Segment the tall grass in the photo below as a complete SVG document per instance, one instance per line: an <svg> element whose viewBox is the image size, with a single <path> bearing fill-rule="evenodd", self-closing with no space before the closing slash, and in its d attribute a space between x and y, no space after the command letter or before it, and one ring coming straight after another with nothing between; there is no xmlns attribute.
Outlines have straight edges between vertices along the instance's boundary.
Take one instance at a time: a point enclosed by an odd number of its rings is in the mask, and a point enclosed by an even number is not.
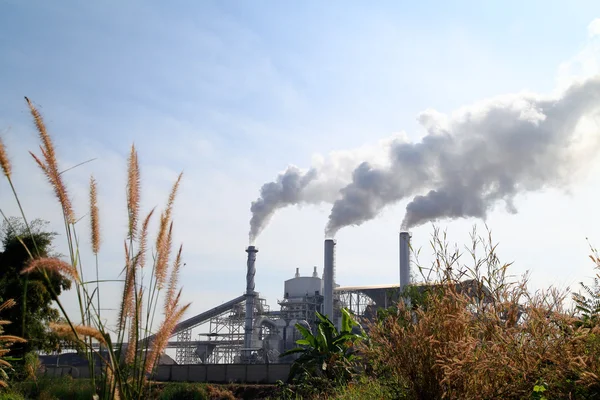
<svg viewBox="0 0 600 400"><path fill-rule="evenodd" d="M6 370L12 368L10 362L6 359L6 355L10 352L10 347L15 343L22 343L27 341L23 338L11 335L7 335L3 334L2 326L10 323L10 321L4 320L0 320L0 387L5 388L8 386L8 375ZM0 306L0 313L4 310L13 307L16 303L12 298L3 302Z"/></svg>
<svg viewBox="0 0 600 400"><path fill-rule="evenodd" d="M600 327L582 328L572 310L564 309L563 302L566 294L552 289L532 294L527 290L527 279L512 277L507 274L508 265L500 262L491 235L481 238L474 231L471 245L463 252L449 246L446 235L437 231L433 235L432 244L436 258L430 268L419 268L428 286L421 286L421 297L410 305L400 302L396 311L370 327L370 345L362 349L373 373L379 380L398 390L397 397L412 399L516 399L531 398L542 389L546 398L589 398L600 389L600 344Z"/></svg>
<svg viewBox="0 0 600 400"><path fill-rule="evenodd" d="M175 326L190 305L181 305L181 291L176 287L181 263L182 246L178 251L176 257L172 257L173 220L172 213L182 174L177 178L168 197L166 205L160 216L153 256L149 257L149 226L155 210L148 211L140 224L140 181L140 171L137 151L132 145L128 160L126 189L128 229L123 242L124 256L122 273L118 280L123 283L116 327L106 323L101 313L101 288L99 254L101 249L100 208L97 201L99 186L94 177L90 178L90 198L91 250L94 255L94 265L85 265L76 224L78 220L58 162L54 145L41 114L33 103L25 98L40 140L40 153L29 152L47 179L61 208L68 251L68 259L38 258L36 249L27 249L30 256L29 265L21 272L41 271L49 284L48 271L62 274L74 284L79 306L79 315L69 315L55 292L51 293L67 323L53 324L49 328L84 348L92 374L92 385L103 399L143 399L149 392L148 377L156 366L160 356L164 351ZM14 185L8 151L0 138L0 166L8 182L25 223L29 230L29 222ZM95 371L97 358L101 360L101 371ZM160 309L165 314L161 322L156 315ZM1 208L2 217L10 224ZM153 341L144 339L153 334Z"/></svg>

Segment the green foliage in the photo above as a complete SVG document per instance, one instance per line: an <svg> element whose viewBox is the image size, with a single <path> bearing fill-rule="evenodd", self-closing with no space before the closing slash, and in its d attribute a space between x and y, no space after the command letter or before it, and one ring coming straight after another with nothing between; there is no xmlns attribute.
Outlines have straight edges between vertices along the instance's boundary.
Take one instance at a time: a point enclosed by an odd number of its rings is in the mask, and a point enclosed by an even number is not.
<svg viewBox="0 0 600 400"><path fill-rule="evenodd" d="M40 257L48 256L52 251L52 240L56 234L48 231L47 226L48 222L38 219L30 223L31 235L22 220L17 218L10 218L4 221L0 233L0 239L3 249L0 253L0 302L11 298L16 300L16 306L6 311L3 318L13 322L4 327L5 334L21 336L28 341L22 344L16 344L11 351L12 355L22 357L27 353L37 350L49 352L59 349L60 343L58 336L47 329L48 323L59 321L59 312L52 306L53 298L46 279L40 272L34 272L25 276L20 273L30 259L29 251ZM70 288L70 281L55 272L48 275L53 290L59 295L62 291Z"/></svg>
<svg viewBox="0 0 600 400"><path fill-rule="evenodd" d="M339 332L331 320L317 312L318 321L316 331L314 335L309 329L299 324L295 325L303 337L295 343L301 346L290 350L280 355L300 354L299 358L295 360L290 371L289 381L319 383L317 386L332 384L344 384L352 379L357 365L358 357L354 350L355 343L365 338L364 332L360 328L360 333L353 333L353 327L360 327L346 308L342 310L342 317L341 328Z"/></svg>
<svg viewBox="0 0 600 400"><path fill-rule="evenodd" d="M36 381L28 380L19 383L15 383L13 387L13 393L19 394L29 399L33 399L60 400L64 399L81 400L88 400L92 399L95 392L92 382L88 379L74 379L68 376L55 378L43 377Z"/></svg>
<svg viewBox="0 0 600 400"><path fill-rule="evenodd" d="M208 400L208 395L206 389L204 385L184 383L177 383L175 384L169 384L165 386L158 396L158 400L172 400L176 399L181 400Z"/></svg>
<svg viewBox="0 0 600 400"><path fill-rule="evenodd" d="M547 390L547 385L544 383L539 383L541 384L536 384L533 389L531 398L534 400L548 400L547 398L544 394L548 389Z"/></svg>
<svg viewBox="0 0 600 400"><path fill-rule="evenodd" d="M17 393L10 392L6 393L0 393L0 400L24 400L24 397Z"/></svg>
<svg viewBox="0 0 600 400"><path fill-rule="evenodd" d="M598 272L593 281L593 286L589 286L580 281L580 286L586 294L576 293L572 293L576 309L581 317L580 325L589 328L598 326L600 319L600 275ZM592 247L592 255L590 255L591 260L594 262L596 271L600 270L600 258L596 249Z"/></svg>
<svg viewBox="0 0 600 400"><path fill-rule="evenodd" d="M349 384L345 386L338 388L331 397L334 400L372 399L385 400L389 399L400 400L406 398L403 394L393 390L390 386L385 385L378 379L374 379L364 376L357 382Z"/></svg>

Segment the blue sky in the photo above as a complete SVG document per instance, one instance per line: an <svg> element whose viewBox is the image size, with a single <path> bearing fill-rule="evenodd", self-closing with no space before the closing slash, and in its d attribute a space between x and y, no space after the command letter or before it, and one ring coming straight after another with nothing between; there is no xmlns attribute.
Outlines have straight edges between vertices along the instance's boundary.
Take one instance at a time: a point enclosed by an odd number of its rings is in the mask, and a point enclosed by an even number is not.
<svg viewBox="0 0 600 400"><path fill-rule="evenodd" d="M97 160L69 173L69 187L80 216L86 213L88 175L94 174L99 182L104 242L103 277L113 277L122 266L121 243L126 228L124 202L125 159L131 142L135 142L141 154L144 209L163 204L170 184L181 169L186 172L176 212L176 240L184 243L186 267L182 273L185 298L194 302L188 314L198 313L243 292L250 202L256 198L261 185L291 164L309 168L314 155L369 145L403 130L414 141L424 134L415 117L429 107L445 113L489 97L526 90L543 93L554 91L560 79L561 65L596 57L598 38L589 38L587 27L600 13L598 1L408 2L309 1L119 2L28 2L0 0L0 132L11 154L17 185L29 214L49 219L59 231L58 209L47 186L26 153L38 145L23 99L26 94L39 106L56 141L62 165L68 166L97 156ZM585 237L600 246L600 230L594 220L600 194L593 186L600 182L598 165L589 165L589 175L566 193L550 190L517 198L518 215L508 215L501 206L487 218L506 261L515 261L514 273L532 272L532 286L569 285L592 275ZM274 308L283 291L283 280L291 277L297 266L308 275L315 264L321 268L323 231L330 205L282 209L258 240L257 288ZM338 238L338 276L340 285L397 282L397 233L406 203L386 209L379 218L360 227L343 229ZM475 220L441 221L440 227L448 229L453 240L464 243ZM6 184L0 184L0 207L9 214L17 214ZM426 247L431 226L416 228L413 243Z"/></svg>

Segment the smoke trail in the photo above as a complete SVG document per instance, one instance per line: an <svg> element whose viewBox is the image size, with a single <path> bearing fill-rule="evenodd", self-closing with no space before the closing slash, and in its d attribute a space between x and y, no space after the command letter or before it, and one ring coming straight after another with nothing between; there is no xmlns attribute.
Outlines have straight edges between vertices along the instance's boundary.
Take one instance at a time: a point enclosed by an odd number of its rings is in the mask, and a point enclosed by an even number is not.
<svg viewBox="0 0 600 400"><path fill-rule="evenodd" d="M390 163L387 168L376 168L367 163L361 164L352 174L352 182L341 190L341 197L334 203L326 230L326 236L333 236L340 228L350 225L359 225L377 216L385 206L395 203L407 197L417 195L408 205L403 223L405 229L440 218L483 217L498 200L503 200L510 212L516 212L513 201L517 194L549 187L562 187L569 183L571 177L593 157L599 143L598 127L595 132L580 135L578 124L587 117L593 116L600 106L600 78L596 77L573 85L557 97L529 94L520 94L495 98L461 110L449 117L431 110L419 115L419 121L428 133L419 143L398 142L390 148ZM426 195L419 195L425 189L430 189Z"/></svg>
<svg viewBox="0 0 600 400"><path fill-rule="evenodd" d="M302 193L308 184L316 178L317 172L314 168L304 172L295 166L290 166L284 172L280 173L275 181L264 184L261 188L260 193L260 198L251 203L251 209L252 215L250 223L250 242L253 242L257 236L268 222L276 210L289 205L298 204L302 199Z"/></svg>
<svg viewBox="0 0 600 400"><path fill-rule="evenodd" d="M290 166L273 181L263 185L260 191L260 197L251 204L250 240L251 244L264 228L277 210L289 206L304 204L332 203L338 198L340 189L350 183L352 174L358 164L364 160L370 160L378 166L379 159L387 163L387 152L399 135L394 135L372 145L350 150L340 150L333 152L326 158L319 155L314 156L312 167L308 170L302 170L295 166Z"/></svg>

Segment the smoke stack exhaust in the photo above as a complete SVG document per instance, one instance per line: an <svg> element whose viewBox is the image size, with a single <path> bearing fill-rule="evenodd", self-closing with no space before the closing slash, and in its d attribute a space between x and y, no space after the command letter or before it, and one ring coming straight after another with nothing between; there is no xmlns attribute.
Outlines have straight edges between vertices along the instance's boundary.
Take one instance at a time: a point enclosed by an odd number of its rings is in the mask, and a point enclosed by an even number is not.
<svg viewBox="0 0 600 400"><path fill-rule="evenodd" d="M335 248L336 242L332 239L326 239L324 243L324 308L323 313L333 321L333 292L335 281Z"/></svg>
<svg viewBox="0 0 600 400"><path fill-rule="evenodd" d="M247 259L247 275L246 279L247 283L245 296L246 300L245 320L244 351L242 355L245 360L249 360L252 345L254 306L256 296L255 287L255 276L256 270L255 266L256 258L256 254L259 250L254 246L250 246L245 250L248 254Z"/></svg>
<svg viewBox="0 0 600 400"><path fill-rule="evenodd" d="M405 286L410 284L410 264L411 260L410 253L410 242L412 235L409 231L400 232L399 239L399 244L400 272L400 290L403 290Z"/></svg>

